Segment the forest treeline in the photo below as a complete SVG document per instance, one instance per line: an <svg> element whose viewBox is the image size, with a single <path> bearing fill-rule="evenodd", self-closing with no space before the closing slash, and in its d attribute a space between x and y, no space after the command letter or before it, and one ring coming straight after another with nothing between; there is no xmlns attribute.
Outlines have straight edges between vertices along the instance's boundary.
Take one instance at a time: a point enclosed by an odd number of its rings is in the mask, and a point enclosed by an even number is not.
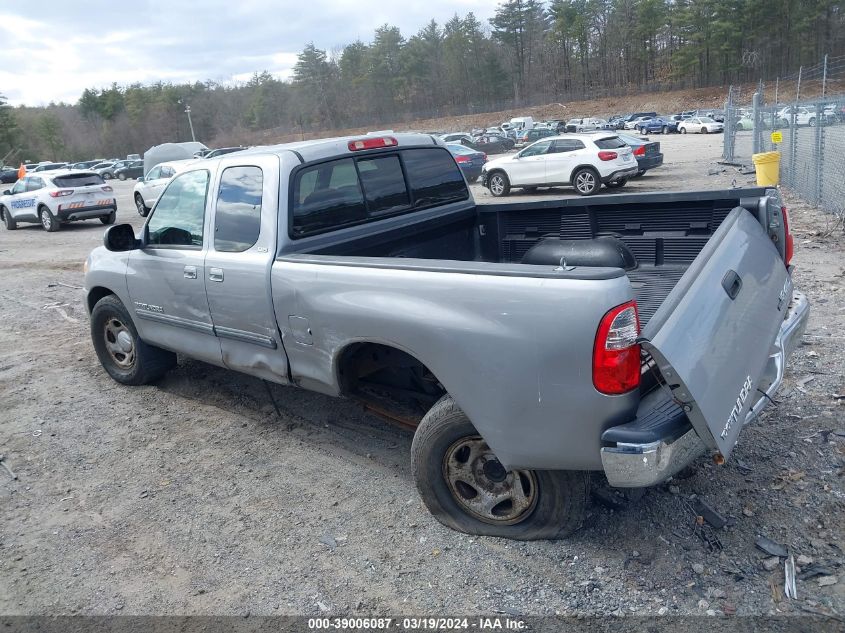
<svg viewBox="0 0 845 633"><path fill-rule="evenodd" d="M453 17L442 25L432 20L413 35L403 35L397 27L385 24L377 28L370 42L355 41L338 50L326 50L311 42L300 52L290 80L281 80L263 70L241 85L213 83L133 85L84 90L77 103L34 108L0 106L0 158L15 147L20 158L73 160L95 156L120 156L171 140L191 140L184 106L190 105L197 139L213 146L219 139L229 143L258 130L277 129L280 134L385 124L413 118L462 114L646 90L701 87L776 78L818 61L826 54L845 54L845 24L842 3L830 0L506 0L500 3L490 21L482 22L471 13Z"/></svg>

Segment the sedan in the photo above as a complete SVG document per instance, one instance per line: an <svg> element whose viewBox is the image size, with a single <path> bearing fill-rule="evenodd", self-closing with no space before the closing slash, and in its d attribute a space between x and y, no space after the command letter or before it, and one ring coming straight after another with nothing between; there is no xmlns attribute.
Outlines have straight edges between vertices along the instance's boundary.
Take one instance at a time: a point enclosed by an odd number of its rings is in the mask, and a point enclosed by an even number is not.
<svg viewBox="0 0 845 633"><path fill-rule="evenodd" d="M693 117L689 119L682 121L678 124L678 130L681 134L694 133L701 133L703 134L724 132L724 124L716 121L708 117Z"/></svg>
<svg viewBox="0 0 845 633"><path fill-rule="evenodd" d="M463 145L452 143L447 145L447 147L454 157L456 162L460 168L466 179L470 183L477 181L481 174L483 166L487 161L487 154L477 151Z"/></svg>
<svg viewBox="0 0 845 633"><path fill-rule="evenodd" d="M144 162L143 160L134 160L132 161L126 161L124 165L114 170L114 177L122 181L128 178L139 178L143 176Z"/></svg>
<svg viewBox="0 0 845 633"><path fill-rule="evenodd" d="M0 183L5 184L11 184L16 182L18 178L18 168L12 167L7 166L0 169Z"/></svg>
<svg viewBox="0 0 845 633"><path fill-rule="evenodd" d="M633 154L637 161L639 170L636 175L637 177L641 176L650 170L658 167L663 164L664 156L660 149L660 142L652 142L647 139L639 138L628 134L618 133L619 138L633 149Z"/></svg>

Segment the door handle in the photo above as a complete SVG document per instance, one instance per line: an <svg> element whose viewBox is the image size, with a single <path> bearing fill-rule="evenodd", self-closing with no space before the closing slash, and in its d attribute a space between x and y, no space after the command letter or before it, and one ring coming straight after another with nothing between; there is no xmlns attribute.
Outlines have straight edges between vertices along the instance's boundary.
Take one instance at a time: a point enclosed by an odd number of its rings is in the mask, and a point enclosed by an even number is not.
<svg viewBox="0 0 845 633"><path fill-rule="evenodd" d="M222 268L217 268L213 267L209 269L209 281L222 282L224 279L224 274Z"/></svg>
<svg viewBox="0 0 845 633"><path fill-rule="evenodd" d="M195 266L189 266L184 266L184 277L188 279L197 279L197 271Z"/></svg>

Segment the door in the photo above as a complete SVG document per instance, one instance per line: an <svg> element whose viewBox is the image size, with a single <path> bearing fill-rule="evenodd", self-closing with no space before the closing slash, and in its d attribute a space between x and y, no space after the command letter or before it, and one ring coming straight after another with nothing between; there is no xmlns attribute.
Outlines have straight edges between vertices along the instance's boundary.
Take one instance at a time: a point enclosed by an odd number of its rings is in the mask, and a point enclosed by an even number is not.
<svg viewBox="0 0 845 633"><path fill-rule="evenodd" d="M34 181L40 181L40 178L32 177L27 177L18 180L10 190L10 198L8 203L10 215L17 220L22 221L37 221L37 200L34 193L39 187L35 186Z"/></svg>
<svg viewBox="0 0 845 633"><path fill-rule="evenodd" d="M278 212L278 159L271 157L254 157L245 165L242 159L232 158L224 162L212 197L213 227L205 262L205 285L214 328L220 342L223 361L227 367L282 384L288 383L288 365L268 288L270 268L275 258L276 228L275 216Z"/></svg>
<svg viewBox="0 0 845 633"><path fill-rule="evenodd" d="M551 184L568 184L573 170L582 158L585 151L585 144L579 139L557 139L552 141L552 145L546 157L546 183Z"/></svg>
<svg viewBox="0 0 845 633"><path fill-rule="evenodd" d="M542 185L546 183L546 154L550 148L553 141L545 140L533 144L521 151L508 166L507 171L511 184L516 186L529 185Z"/></svg>
<svg viewBox="0 0 845 633"><path fill-rule="evenodd" d="M792 283L785 266L774 244L755 217L744 208L736 208L728 216L643 330L641 341L643 349L652 355L676 401L681 404L700 438L727 458L733 448L748 412L758 397L757 390L792 296Z"/></svg>
<svg viewBox="0 0 845 633"><path fill-rule="evenodd" d="M219 340L215 335L206 296L204 259L207 246L206 211L210 174L205 168L181 174L169 183L143 228L143 248L130 252L127 265L127 286L140 336L149 343L173 350L189 350L192 357L216 364L222 364Z"/></svg>

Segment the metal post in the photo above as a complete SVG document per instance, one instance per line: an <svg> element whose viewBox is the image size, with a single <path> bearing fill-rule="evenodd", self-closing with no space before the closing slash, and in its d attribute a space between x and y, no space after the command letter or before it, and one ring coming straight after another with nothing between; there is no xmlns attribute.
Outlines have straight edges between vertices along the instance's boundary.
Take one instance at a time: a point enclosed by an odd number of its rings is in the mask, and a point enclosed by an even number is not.
<svg viewBox="0 0 845 633"><path fill-rule="evenodd" d="M825 53L823 67L822 90L821 96L824 100L826 92L826 84L828 60L828 55Z"/></svg>
<svg viewBox="0 0 845 633"><path fill-rule="evenodd" d="M822 192L822 136L824 124L822 119L824 111L824 106L823 102L817 102L815 116L816 116L815 139L816 142L814 156L816 180L815 193L815 202L817 206L821 204Z"/></svg>
<svg viewBox="0 0 845 633"><path fill-rule="evenodd" d="M191 109L190 105L186 105L185 111L187 115L190 129L191 133L192 141L196 142L196 140L191 118Z"/></svg>
<svg viewBox="0 0 845 633"><path fill-rule="evenodd" d="M778 103L779 80L779 78L780 77L776 78L776 82L774 98L774 106L777 107Z"/></svg>
<svg viewBox="0 0 845 633"><path fill-rule="evenodd" d="M756 154L760 152L761 135L761 129L762 127L760 117L760 92L755 92L752 99L752 109L754 125L753 128L753 138L752 153Z"/></svg>
<svg viewBox="0 0 845 633"><path fill-rule="evenodd" d="M803 66L799 66L799 72L797 84L796 98L795 101L796 105L800 98L800 91L802 75L803 70Z"/></svg>

